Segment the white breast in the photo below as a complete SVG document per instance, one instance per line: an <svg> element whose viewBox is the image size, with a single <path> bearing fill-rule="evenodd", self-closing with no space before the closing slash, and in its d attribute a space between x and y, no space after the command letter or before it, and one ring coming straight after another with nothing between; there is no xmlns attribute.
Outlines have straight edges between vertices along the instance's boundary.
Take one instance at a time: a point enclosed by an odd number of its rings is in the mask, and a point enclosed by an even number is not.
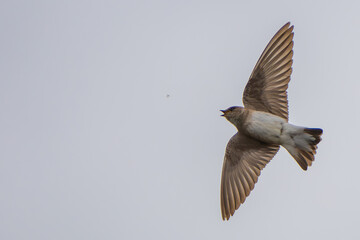
<svg viewBox="0 0 360 240"><path fill-rule="evenodd" d="M247 133L253 137L264 142L278 144L280 144L280 135L281 137L282 124L287 121L275 115L269 113L258 111L253 111L250 117L248 122L245 124Z"/></svg>

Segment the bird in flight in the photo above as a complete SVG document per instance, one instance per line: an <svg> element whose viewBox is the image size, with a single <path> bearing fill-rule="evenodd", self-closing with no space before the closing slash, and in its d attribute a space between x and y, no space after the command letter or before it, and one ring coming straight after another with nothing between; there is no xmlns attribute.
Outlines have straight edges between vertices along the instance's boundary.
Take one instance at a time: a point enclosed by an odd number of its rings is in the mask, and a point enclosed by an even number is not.
<svg viewBox="0 0 360 240"><path fill-rule="evenodd" d="M288 121L288 110L287 89L292 71L293 43L293 27L287 22L274 36L270 41L261 55L255 66L243 93L243 99L244 107L235 106L222 110L224 117L236 127L238 131L229 141L226 147L222 171L220 196L222 218L228 220L245 200L257 181L261 171L282 146L290 153L303 170L307 170L314 160L318 143L321 141L322 129L318 128L309 128L292 125Z"/></svg>

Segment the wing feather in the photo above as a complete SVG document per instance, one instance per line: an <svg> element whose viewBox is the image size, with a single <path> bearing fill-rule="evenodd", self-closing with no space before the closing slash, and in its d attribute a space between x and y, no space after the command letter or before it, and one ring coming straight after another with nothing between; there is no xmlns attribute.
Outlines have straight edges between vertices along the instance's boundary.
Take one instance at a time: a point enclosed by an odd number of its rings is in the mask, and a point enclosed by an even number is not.
<svg viewBox="0 0 360 240"><path fill-rule="evenodd" d="M228 220L245 200L246 198L254 187L262 170L273 157L279 149L279 146L266 144L251 138L239 132L230 139L230 140L226 148L222 173L221 184L221 206L222 218Z"/></svg>
<svg viewBox="0 0 360 240"><path fill-rule="evenodd" d="M247 108L271 113L288 120L288 108L287 91L288 85L292 71L293 57L293 27L288 22L278 31L270 41L261 55L255 66L244 91L243 98L244 106Z"/></svg>
<svg viewBox="0 0 360 240"><path fill-rule="evenodd" d="M238 189L234 175L234 173L231 177L230 182L232 187L232 191L234 195L235 202L235 206L234 210L235 212L235 209L239 208L240 204L241 204L240 197L240 190Z"/></svg>
<svg viewBox="0 0 360 240"><path fill-rule="evenodd" d="M240 195L241 203L241 204L245 201L246 195L244 187L241 181L241 178L238 171L236 173L235 171L235 176L234 178L238 187Z"/></svg>

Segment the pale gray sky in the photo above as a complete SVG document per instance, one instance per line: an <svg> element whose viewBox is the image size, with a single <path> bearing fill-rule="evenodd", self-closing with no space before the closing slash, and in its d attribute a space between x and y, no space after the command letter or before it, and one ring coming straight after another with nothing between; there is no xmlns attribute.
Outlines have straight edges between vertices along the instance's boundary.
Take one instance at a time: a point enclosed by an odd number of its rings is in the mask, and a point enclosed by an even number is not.
<svg viewBox="0 0 360 240"><path fill-rule="evenodd" d="M360 83L358 71L360 48L360 4L356 1L236 1L5 1L0 1L0 27L1 31L0 60L0 240L133 239L359 239L360 192L359 183ZM251 195L228 222L221 221L219 192L221 170L225 146L236 129L220 116L219 110L234 105L242 105L242 92L254 65L267 43L279 28L288 21L295 25L293 75L289 86L290 122L299 125L324 128L324 133L314 165L305 173L283 148L263 171Z"/></svg>

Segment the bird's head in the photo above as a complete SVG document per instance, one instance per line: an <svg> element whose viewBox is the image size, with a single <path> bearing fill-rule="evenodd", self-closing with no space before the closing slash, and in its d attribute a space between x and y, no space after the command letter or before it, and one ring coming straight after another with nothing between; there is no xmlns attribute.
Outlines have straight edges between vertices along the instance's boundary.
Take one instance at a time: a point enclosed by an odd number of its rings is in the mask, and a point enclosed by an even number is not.
<svg viewBox="0 0 360 240"><path fill-rule="evenodd" d="M233 120L241 115L242 109L244 108L235 106L234 107L230 107L224 110L220 110L223 114L220 116L224 117L231 122L233 122L230 120Z"/></svg>
<svg viewBox="0 0 360 240"><path fill-rule="evenodd" d="M221 116L225 117L227 120L234 124L235 124L236 121L242 114L243 107L235 106L231 107L230 107L225 110L220 110L223 114Z"/></svg>

